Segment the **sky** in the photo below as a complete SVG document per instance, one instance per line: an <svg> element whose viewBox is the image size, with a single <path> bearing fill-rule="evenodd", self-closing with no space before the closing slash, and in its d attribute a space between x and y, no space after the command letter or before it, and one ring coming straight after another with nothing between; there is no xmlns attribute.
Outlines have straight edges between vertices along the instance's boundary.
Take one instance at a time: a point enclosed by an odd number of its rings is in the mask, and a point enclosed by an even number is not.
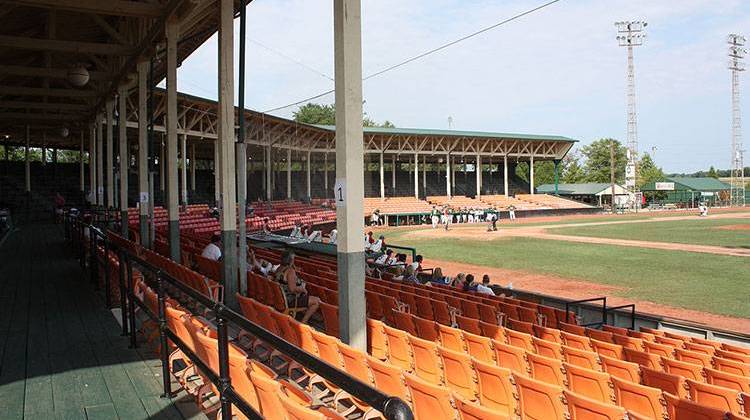
<svg viewBox="0 0 750 420"><path fill-rule="evenodd" d="M367 81L363 83L364 111L375 121L391 120L398 127L447 129L450 116L453 129L561 135L580 140L578 147L607 136L626 142L626 49L617 45L614 21L647 20L645 45L635 48L636 87L639 151L653 153L656 163L667 172L692 172L714 166L728 169L731 155L731 76L728 67L726 35L750 29L750 2L741 0L562 0L553 5ZM246 107L264 112L333 89L333 1L329 0L254 0L247 8ZM364 76L543 4L547 0L362 0L362 39ZM183 62L178 71L178 90L199 96L217 99L217 44L215 35ZM289 118L297 106L272 112ZM313 101L333 104L333 93ZM741 115L750 124L750 100ZM748 74L741 73L742 90L747 90Z"/></svg>

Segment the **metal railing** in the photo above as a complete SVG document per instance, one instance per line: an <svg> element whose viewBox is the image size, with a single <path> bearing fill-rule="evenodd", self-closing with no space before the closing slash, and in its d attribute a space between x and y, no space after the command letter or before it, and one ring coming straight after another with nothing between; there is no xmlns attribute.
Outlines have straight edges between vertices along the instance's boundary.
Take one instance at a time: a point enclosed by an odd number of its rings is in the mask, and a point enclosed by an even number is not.
<svg viewBox="0 0 750 420"><path fill-rule="evenodd" d="M565 317L566 323L569 323L570 309L571 306L578 308L581 304L601 301L602 303L601 307L602 321L581 325L581 326L585 327L607 325L607 310L606 305L607 297L596 297L598 298L593 298L571 301L565 303L565 309L566 315Z"/></svg>
<svg viewBox="0 0 750 420"><path fill-rule="evenodd" d="M137 347L135 307L139 307L147 317L158 323L163 383L163 397L171 397L168 344L168 339L183 352L219 390L222 416L226 420L231 419L233 406L252 419L263 418L232 386L229 371L229 324L247 332L268 344L308 369L315 372L351 395L377 410L388 420L413 420L413 415L407 404L397 397L391 397L266 330L220 302L214 301L191 287L172 277L162 269L110 241L106 233L91 225L82 223L78 218L68 217L65 223L72 223L71 232L81 232L78 238L84 238L84 229L89 228L89 264L92 282L98 286L94 273L100 262L104 267L106 293L109 297L109 250L116 252L119 259L119 285L123 335L130 334L130 347ZM219 365L219 373L214 372L167 325L165 312L166 290L167 286L180 292L181 297L169 296L178 301L186 296L194 302L211 311L214 315L217 328ZM154 312L134 294L133 265L137 265L144 276L144 280L152 286L158 296L158 314ZM99 258L96 246L100 241L105 249L103 261ZM71 242L75 235L70 235Z"/></svg>
<svg viewBox="0 0 750 420"><path fill-rule="evenodd" d="M618 314L614 311L618 311L624 309L629 308L631 309L630 313L631 323L630 329L635 331L636 317L636 313L635 304L627 304L618 306L606 308L606 313L615 312L614 317ZM617 324L616 323L613 319L613 324Z"/></svg>

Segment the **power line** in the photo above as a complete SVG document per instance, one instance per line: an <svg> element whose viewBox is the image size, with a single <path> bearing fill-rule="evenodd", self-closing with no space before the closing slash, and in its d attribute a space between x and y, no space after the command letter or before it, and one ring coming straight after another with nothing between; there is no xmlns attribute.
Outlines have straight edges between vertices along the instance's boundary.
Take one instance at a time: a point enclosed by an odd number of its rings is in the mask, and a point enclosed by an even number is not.
<svg viewBox="0 0 750 420"><path fill-rule="evenodd" d="M250 42L255 44L264 49L290 61L315 73L331 81L334 81L334 78L325 73L314 68L284 53L262 43L249 37L245 38Z"/></svg>
<svg viewBox="0 0 750 420"><path fill-rule="evenodd" d="M477 31L454 40L390 66L364 77L362 81L365 81L425 57L469 39L496 28L557 3L562 0L551 0L536 7L510 17ZM271 109L263 112L269 113L293 106L316 99L329 94L335 92L335 88L316 95L282 106Z"/></svg>

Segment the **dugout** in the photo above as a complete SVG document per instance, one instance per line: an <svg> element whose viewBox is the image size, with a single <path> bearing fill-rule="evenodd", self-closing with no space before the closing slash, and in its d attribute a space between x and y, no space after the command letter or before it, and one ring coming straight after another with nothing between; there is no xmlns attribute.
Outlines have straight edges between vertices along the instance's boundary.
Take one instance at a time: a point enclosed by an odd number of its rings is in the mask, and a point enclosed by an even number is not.
<svg viewBox="0 0 750 420"><path fill-rule="evenodd" d="M544 184L537 187L536 191L540 194L555 194L565 198L600 207L606 204L609 205L612 201L612 184L606 183L561 183L556 186L553 184ZM633 201L633 193L629 191L622 185L615 184L615 200L620 206Z"/></svg>
<svg viewBox="0 0 750 420"><path fill-rule="evenodd" d="M649 204L672 204L682 208L692 208L697 206L701 201L707 203L712 206L724 204L729 200L729 185L715 178L709 177L666 177L661 180L649 183L640 188Z"/></svg>

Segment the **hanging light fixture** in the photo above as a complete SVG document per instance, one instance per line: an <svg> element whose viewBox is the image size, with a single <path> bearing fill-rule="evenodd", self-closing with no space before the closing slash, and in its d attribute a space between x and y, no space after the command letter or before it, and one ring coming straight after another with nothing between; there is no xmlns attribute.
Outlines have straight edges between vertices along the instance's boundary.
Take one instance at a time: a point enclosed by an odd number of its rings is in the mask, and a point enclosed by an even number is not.
<svg viewBox="0 0 750 420"><path fill-rule="evenodd" d="M68 70L67 75L67 80L73 85L77 87L81 87L86 85L90 79L90 75L87 69L81 64L76 64Z"/></svg>

